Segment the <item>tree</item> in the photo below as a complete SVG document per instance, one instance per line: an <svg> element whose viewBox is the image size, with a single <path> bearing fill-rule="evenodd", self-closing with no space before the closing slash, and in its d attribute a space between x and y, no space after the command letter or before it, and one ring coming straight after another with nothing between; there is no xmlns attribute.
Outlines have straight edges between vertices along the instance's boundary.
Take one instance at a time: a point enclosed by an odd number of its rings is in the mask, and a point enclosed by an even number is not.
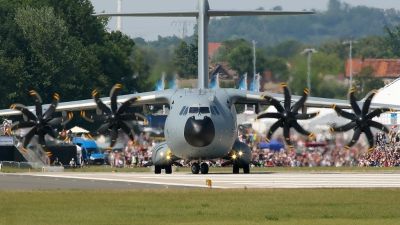
<svg viewBox="0 0 400 225"><path fill-rule="evenodd" d="M359 74L354 75L354 82L355 92L358 96L363 97L370 91L376 89L378 89L384 86L384 82L380 79L373 76L374 70L374 68L367 66L368 67L363 67Z"/></svg>
<svg viewBox="0 0 400 225"><path fill-rule="evenodd" d="M387 45L389 50L394 56L399 57L400 57L400 26L396 26L392 29L389 29L389 27L385 26L384 29L388 36L386 38Z"/></svg>
<svg viewBox="0 0 400 225"><path fill-rule="evenodd" d="M185 78L196 77L198 68L198 61L197 42L195 42L195 44L188 45L183 39L178 45L175 50L173 59L175 66L178 66L177 70L181 76Z"/></svg>

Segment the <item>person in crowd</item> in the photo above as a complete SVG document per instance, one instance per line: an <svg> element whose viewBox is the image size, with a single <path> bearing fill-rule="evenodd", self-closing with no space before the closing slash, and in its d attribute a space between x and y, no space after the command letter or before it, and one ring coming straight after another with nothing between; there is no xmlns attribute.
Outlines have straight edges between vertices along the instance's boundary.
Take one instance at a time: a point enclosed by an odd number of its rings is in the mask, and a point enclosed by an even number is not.
<svg viewBox="0 0 400 225"><path fill-rule="evenodd" d="M76 165L75 160L73 157L69 163L70 167L72 168L76 168Z"/></svg>
<svg viewBox="0 0 400 225"><path fill-rule="evenodd" d="M58 157L56 157L52 165L55 166L62 166L62 163L60 162Z"/></svg>
<svg viewBox="0 0 400 225"><path fill-rule="evenodd" d="M81 154L78 153L77 156L76 163L76 167L81 168L81 170L84 166L83 159L81 155Z"/></svg>

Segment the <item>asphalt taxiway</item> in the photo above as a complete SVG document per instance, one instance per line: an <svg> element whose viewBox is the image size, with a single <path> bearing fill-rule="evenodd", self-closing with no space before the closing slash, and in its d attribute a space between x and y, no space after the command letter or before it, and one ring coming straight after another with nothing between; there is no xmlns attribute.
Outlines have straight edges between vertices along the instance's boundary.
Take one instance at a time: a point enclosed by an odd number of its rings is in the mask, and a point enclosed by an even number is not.
<svg viewBox="0 0 400 225"><path fill-rule="evenodd" d="M206 185L206 179L211 180L213 188L290 188L400 188L400 173L262 173L240 174L221 173L199 174L197 175L189 173L178 172L171 174L135 173L113 173L63 172L59 173L51 172L43 173L0 173L0 190L43 190L66 189L103 189L107 190L118 189L122 190L131 189L179 189L208 188Z"/></svg>

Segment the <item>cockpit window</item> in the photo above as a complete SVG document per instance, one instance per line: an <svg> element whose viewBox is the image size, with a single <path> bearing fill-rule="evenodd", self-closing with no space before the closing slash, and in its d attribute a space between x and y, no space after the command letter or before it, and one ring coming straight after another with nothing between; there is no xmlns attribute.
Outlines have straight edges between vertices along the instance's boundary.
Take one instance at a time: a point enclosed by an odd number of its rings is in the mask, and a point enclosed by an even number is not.
<svg viewBox="0 0 400 225"><path fill-rule="evenodd" d="M198 113L199 112L199 108L197 107L190 107L189 112L190 113Z"/></svg>
<svg viewBox="0 0 400 225"><path fill-rule="evenodd" d="M189 113L193 114L197 113L202 114L206 114L210 113L210 111L209 107L190 107L189 112Z"/></svg>
<svg viewBox="0 0 400 225"><path fill-rule="evenodd" d="M183 114L185 109L186 109L186 106L184 106L181 110L179 114L180 115L182 115Z"/></svg>
<svg viewBox="0 0 400 225"><path fill-rule="evenodd" d="M200 112L201 114L210 113L210 111L209 107L200 107Z"/></svg>
<svg viewBox="0 0 400 225"><path fill-rule="evenodd" d="M212 115L216 115L215 111L214 110L212 106L211 109L210 107L211 113Z"/></svg>
<svg viewBox="0 0 400 225"><path fill-rule="evenodd" d="M214 109L217 115L219 115L220 114L216 106L212 106Z"/></svg>

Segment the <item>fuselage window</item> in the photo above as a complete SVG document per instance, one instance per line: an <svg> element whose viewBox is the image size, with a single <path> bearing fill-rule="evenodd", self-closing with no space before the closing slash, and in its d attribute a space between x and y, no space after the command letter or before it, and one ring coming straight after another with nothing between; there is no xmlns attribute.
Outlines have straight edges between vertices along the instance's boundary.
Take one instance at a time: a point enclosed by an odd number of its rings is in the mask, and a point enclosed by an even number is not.
<svg viewBox="0 0 400 225"><path fill-rule="evenodd" d="M210 107L211 113L212 115L216 115L215 111L214 110L212 106L211 109Z"/></svg>
<svg viewBox="0 0 400 225"><path fill-rule="evenodd" d="M186 109L186 106L184 106L180 112L179 115L182 115L183 114L185 109Z"/></svg>
<svg viewBox="0 0 400 225"><path fill-rule="evenodd" d="M219 115L220 114L216 106L212 106L214 109L217 115Z"/></svg>

